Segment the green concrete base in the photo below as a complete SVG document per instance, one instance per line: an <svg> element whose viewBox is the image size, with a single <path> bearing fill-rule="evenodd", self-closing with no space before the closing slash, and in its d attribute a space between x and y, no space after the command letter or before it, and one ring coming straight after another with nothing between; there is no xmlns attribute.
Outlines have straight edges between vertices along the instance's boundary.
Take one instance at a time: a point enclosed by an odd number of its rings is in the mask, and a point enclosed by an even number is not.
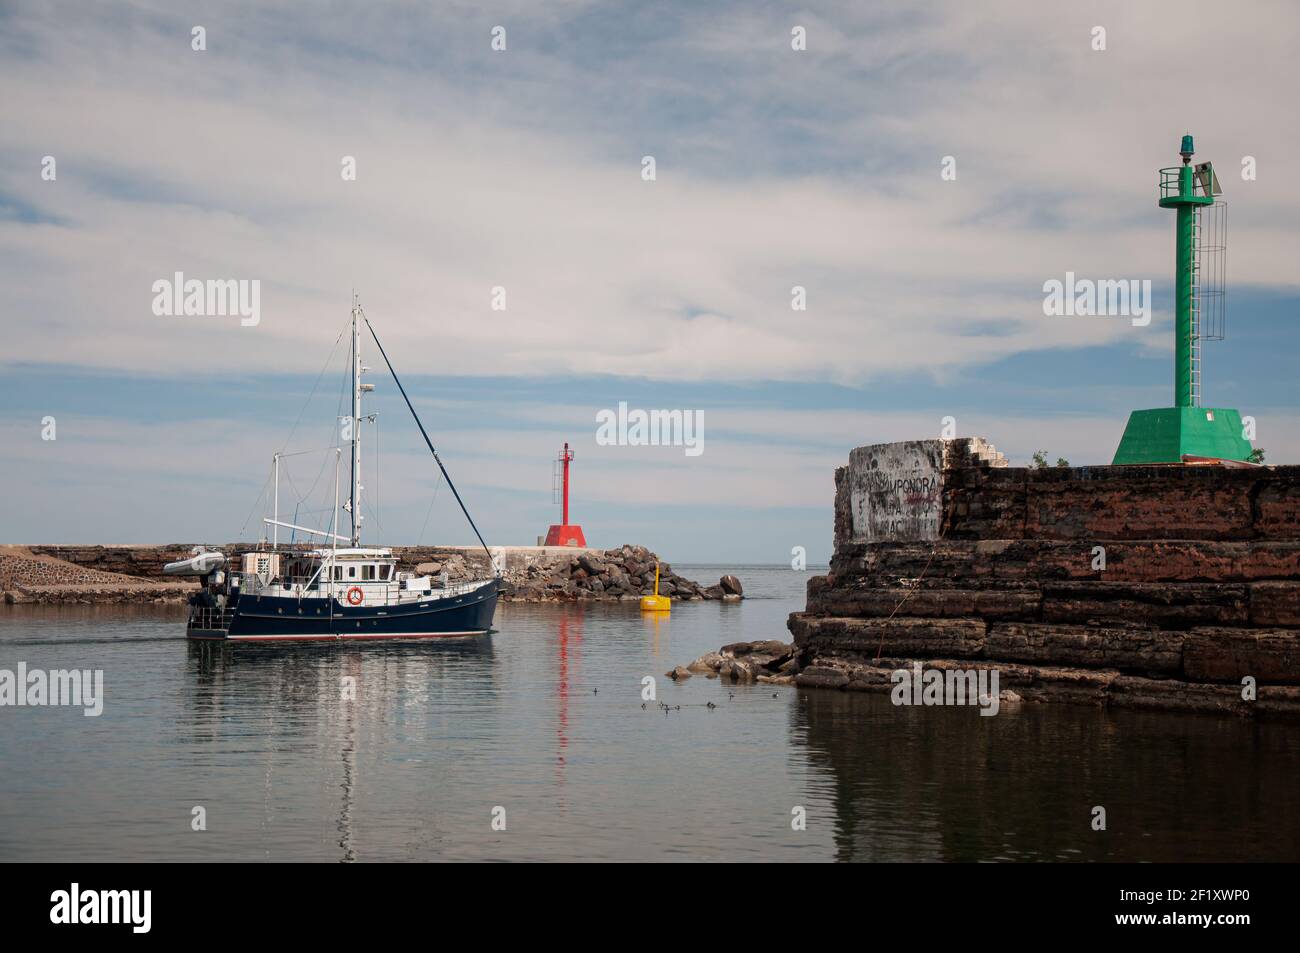
<svg viewBox="0 0 1300 953"><path fill-rule="evenodd" d="M1130 416L1122 439L1113 461L1113 465L1180 463L1184 455L1246 461L1252 452L1252 444L1242 437L1242 421L1236 409L1194 407L1176 407L1134 411Z"/></svg>

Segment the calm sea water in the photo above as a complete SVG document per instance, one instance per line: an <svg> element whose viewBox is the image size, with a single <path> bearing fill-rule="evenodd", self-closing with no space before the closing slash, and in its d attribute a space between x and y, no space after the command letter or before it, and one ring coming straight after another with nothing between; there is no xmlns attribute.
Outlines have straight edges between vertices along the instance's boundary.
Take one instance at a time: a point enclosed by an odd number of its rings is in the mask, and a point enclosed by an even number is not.
<svg viewBox="0 0 1300 953"><path fill-rule="evenodd" d="M676 685L662 673L730 641L786 637L785 617L801 605L806 574L771 567L681 567L686 576L711 583L724 571L740 575L749 598L741 604L677 604L669 618L642 617L635 606L501 606L491 638L430 644L233 648L186 643L181 610L0 608L0 668L101 668L105 678L105 712L91 719L75 708L0 708L0 860L362 861L482 860L1295 860L1300 858L1300 732L1289 726L1225 718L1029 705L988 718L971 708L894 708L886 696L725 684L698 676ZM642 679L649 674L670 712L642 702ZM1107 831L1091 830L1093 806L1106 807ZM356 701L341 701L342 677L356 677ZM206 810L206 831L190 829L195 806ZM493 809L504 808L506 831L492 830ZM806 811L806 830L791 829L794 808Z"/></svg>

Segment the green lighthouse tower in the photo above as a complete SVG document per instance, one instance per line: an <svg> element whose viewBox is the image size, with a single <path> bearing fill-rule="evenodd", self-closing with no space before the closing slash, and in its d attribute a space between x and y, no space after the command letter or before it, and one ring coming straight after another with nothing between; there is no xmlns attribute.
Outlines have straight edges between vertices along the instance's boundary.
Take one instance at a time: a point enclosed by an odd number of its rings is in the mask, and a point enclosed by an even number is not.
<svg viewBox="0 0 1300 953"><path fill-rule="evenodd" d="M1113 465L1180 463L1187 457L1248 461L1253 447L1245 438L1238 410L1201 407L1201 343L1222 338L1224 319L1224 273L1226 206L1214 198L1222 192L1210 161L1193 165L1193 136L1184 135L1181 146L1182 166L1160 169L1160 207L1176 210L1175 245L1175 362L1173 407L1133 411L1113 461Z"/></svg>

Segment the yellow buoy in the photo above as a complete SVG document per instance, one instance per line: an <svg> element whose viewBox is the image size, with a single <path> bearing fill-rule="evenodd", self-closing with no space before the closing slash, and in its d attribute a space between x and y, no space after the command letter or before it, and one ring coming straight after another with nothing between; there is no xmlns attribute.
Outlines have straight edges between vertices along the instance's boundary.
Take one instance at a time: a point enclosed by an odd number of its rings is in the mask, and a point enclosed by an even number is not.
<svg viewBox="0 0 1300 953"><path fill-rule="evenodd" d="M671 602L669 597L658 594L659 576L659 565L656 563L655 594L641 597L640 602L641 611L666 612L671 612Z"/></svg>

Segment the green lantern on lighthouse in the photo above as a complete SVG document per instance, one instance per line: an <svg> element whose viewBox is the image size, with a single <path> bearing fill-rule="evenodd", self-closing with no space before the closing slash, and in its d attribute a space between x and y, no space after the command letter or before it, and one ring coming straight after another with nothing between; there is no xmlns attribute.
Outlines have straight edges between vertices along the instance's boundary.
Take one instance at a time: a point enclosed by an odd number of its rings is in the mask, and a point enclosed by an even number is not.
<svg viewBox="0 0 1300 953"><path fill-rule="evenodd" d="M1253 448L1244 436L1240 415L1236 409L1205 407L1201 404L1201 346L1204 341L1222 339L1224 330L1226 231L1226 205L1215 198L1222 193L1211 162L1193 164L1193 136L1183 136L1180 152L1183 165L1160 170L1160 207L1175 209L1175 340L1174 407L1132 411L1113 461L1114 465L1180 463L1190 458L1248 461Z"/></svg>

